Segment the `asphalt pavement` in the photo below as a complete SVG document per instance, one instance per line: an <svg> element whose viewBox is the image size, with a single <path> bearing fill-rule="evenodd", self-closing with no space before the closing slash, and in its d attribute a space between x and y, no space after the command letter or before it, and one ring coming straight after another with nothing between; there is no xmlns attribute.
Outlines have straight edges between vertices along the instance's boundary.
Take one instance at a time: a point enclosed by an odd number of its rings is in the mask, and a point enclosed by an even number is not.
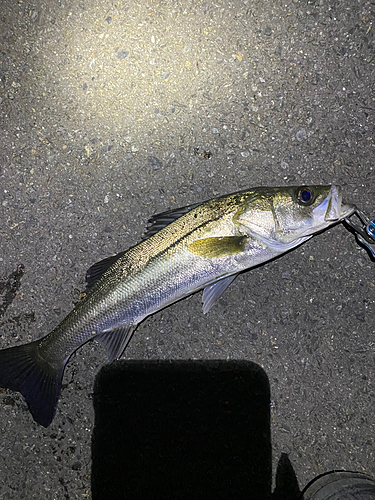
<svg viewBox="0 0 375 500"><path fill-rule="evenodd" d="M313 1L291 0L200 1L2 0L0 21L0 348L16 345L45 336L73 308L85 286L85 271L95 262L139 242L151 215L242 189L264 185L340 184L346 202L354 203L371 217L375 217L375 85L374 3L362 0ZM238 277L206 316L202 312L200 292L148 318L138 328L124 356L126 360L248 360L260 365L268 376L271 394L271 423L273 474L281 457L288 457L300 488L317 475L333 469L357 470L375 476L374 444L375 422L375 264L342 225L335 226L279 259ZM94 419L92 395L95 377L107 360L103 348L91 342L75 353L68 365L56 418L47 430L34 423L20 394L0 389L0 499L90 499L91 441Z"/></svg>

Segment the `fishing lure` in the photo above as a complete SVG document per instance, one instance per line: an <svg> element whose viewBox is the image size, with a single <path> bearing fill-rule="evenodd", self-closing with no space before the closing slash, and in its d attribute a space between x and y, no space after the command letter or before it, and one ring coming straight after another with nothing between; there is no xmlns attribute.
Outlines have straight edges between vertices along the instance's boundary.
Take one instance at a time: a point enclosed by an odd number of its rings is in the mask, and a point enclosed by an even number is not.
<svg viewBox="0 0 375 500"><path fill-rule="evenodd" d="M345 218L343 222L348 226L348 229L355 234L356 238L360 245L364 247L368 252L372 260L375 260L375 219L371 220L361 211L356 208L349 217ZM362 226L359 226L352 221L351 216L356 215L360 222Z"/></svg>

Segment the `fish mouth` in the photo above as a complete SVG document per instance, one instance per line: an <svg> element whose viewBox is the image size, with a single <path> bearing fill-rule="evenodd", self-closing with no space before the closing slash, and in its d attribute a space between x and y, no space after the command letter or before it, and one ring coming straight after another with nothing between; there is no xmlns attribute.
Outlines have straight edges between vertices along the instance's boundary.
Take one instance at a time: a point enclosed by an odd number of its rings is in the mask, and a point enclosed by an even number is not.
<svg viewBox="0 0 375 500"><path fill-rule="evenodd" d="M323 203L323 204L327 204L327 207L324 219L326 222L330 222L339 221L351 215L356 209L355 205L342 203L342 190L340 186L332 185L331 190L329 195Z"/></svg>

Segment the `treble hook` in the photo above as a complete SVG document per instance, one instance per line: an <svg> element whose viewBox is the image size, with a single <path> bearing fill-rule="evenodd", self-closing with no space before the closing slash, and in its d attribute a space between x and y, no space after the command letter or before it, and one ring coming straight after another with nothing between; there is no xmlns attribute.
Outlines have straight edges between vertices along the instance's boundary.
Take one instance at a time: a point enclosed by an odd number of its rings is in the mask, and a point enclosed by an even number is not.
<svg viewBox="0 0 375 500"><path fill-rule="evenodd" d="M345 223L353 230L357 240L369 253L371 257L375 260L375 250L370 246L375 245L375 219L371 220L367 218L365 214L361 210L355 209L349 217L344 219L344 223ZM350 217L355 214L363 225L363 227L359 227L350 220Z"/></svg>

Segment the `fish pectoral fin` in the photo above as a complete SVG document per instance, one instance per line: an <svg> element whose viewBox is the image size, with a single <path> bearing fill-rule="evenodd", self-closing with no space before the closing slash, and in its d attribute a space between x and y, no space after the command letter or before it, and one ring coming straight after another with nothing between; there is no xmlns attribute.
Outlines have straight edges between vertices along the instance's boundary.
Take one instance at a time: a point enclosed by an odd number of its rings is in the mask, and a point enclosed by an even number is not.
<svg viewBox="0 0 375 500"><path fill-rule="evenodd" d="M108 331L102 332L94 337L94 339L102 344L106 349L108 353L109 363L116 359L120 357L123 352L128 344L137 325L124 325L124 326Z"/></svg>
<svg viewBox="0 0 375 500"><path fill-rule="evenodd" d="M187 246L188 250L198 256L209 258L219 258L237 254L244 251L248 237L244 236L225 236L221 237L212 237L196 240Z"/></svg>
<svg viewBox="0 0 375 500"><path fill-rule="evenodd" d="M116 261L126 253L126 251L122 251L116 255L106 258L94 264L87 270L86 275L86 282L87 290L89 290L102 276Z"/></svg>
<svg viewBox="0 0 375 500"><path fill-rule="evenodd" d="M147 229L145 233L142 238L144 240L149 238L171 223L200 205L200 203L196 203L191 205L163 212L152 216L148 221L150 225Z"/></svg>
<svg viewBox="0 0 375 500"><path fill-rule="evenodd" d="M203 305L203 313L206 314L210 310L214 303L221 295L237 276L239 274L235 274L219 280L210 285L205 287L203 293L202 297Z"/></svg>

